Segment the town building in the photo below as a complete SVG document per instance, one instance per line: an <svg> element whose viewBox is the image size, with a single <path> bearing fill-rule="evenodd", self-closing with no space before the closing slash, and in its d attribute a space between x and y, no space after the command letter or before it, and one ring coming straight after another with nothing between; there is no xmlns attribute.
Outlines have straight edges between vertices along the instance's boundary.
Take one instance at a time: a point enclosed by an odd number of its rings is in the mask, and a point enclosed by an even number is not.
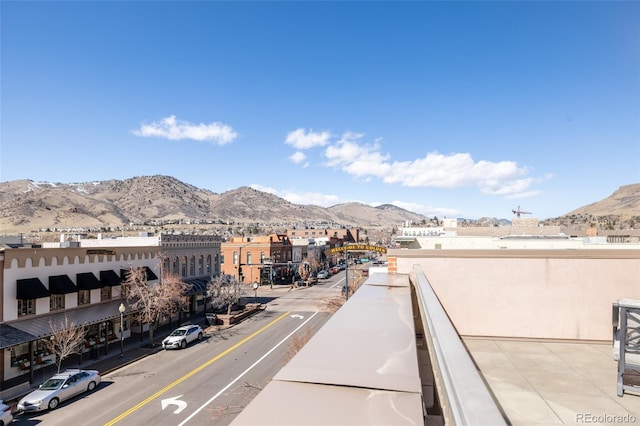
<svg viewBox="0 0 640 426"><path fill-rule="evenodd" d="M232 237L227 241L221 243L222 260L221 269L221 274L233 276L238 282L269 284L274 283L291 283L294 272L292 244L287 235L273 232L265 236L245 237Z"/></svg>
<svg viewBox="0 0 640 426"><path fill-rule="evenodd" d="M144 268L148 283L161 283L163 274L175 275L190 286L184 295L189 297L188 308L171 318L165 318L165 323L186 321L191 315L205 311L207 286L212 276L219 275L221 266L220 238L212 236L162 234L158 236L149 236L68 240L62 235L59 243L50 243L43 247L6 247L0 251L0 264L2 271L0 278L0 387L3 391L18 386L28 387L37 371L55 362L55 355L47 353L43 341L53 334L52 325L60 324L65 318L84 330L85 341L78 358L98 357L107 353L119 341L147 331L148 326L137 321L122 294L122 283L130 268ZM122 316L119 310L121 303L125 310Z"/></svg>

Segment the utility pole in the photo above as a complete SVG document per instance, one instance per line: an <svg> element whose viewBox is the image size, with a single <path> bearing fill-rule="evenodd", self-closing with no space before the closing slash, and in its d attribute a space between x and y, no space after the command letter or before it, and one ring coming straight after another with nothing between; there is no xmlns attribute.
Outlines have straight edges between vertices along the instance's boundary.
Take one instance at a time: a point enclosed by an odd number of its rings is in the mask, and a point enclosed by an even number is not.
<svg viewBox="0 0 640 426"><path fill-rule="evenodd" d="M344 253L345 253L344 257L345 261L345 292L346 296L345 297L345 301L348 301L349 295L349 279L348 258L348 242L345 248Z"/></svg>

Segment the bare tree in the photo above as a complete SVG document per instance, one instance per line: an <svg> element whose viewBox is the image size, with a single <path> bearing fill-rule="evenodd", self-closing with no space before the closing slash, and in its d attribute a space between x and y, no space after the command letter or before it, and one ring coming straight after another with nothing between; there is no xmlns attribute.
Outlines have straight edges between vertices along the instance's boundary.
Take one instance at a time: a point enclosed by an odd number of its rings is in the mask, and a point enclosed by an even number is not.
<svg viewBox="0 0 640 426"><path fill-rule="evenodd" d="M84 332L82 327L77 327L75 323L69 320L65 314L63 320L56 324L49 320L49 326L51 333L50 339L45 339L44 344L47 350L51 353L55 355L56 359L57 372L60 373L61 364L63 360L72 354L76 353L80 353L82 344L84 340Z"/></svg>
<svg viewBox="0 0 640 426"><path fill-rule="evenodd" d="M131 264L128 269L128 274L123 284L123 294L140 323L149 325L149 339L151 346L154 346L154 331L161 319L165 316L172 316L187 305L188 299L185 294L191 286L181 281L177 275L160 274L161 280L157 283L148 283L145 268L134 268Z"/></svg>
<svg viewBox="0 0 640 426"><path fill-rule="evenodd" d="M307 283L312 273L317 270L319 264L318 260L314 257L308 258L303 258L298 267L298 273L303 281Z"/></svg>
<svg viewBox="0 0 640 426"><path fill-rule="evenodd" d="M211 302L214 308L219 308L227 306L227 316L231 313L232 306L248 293L248 289L246 285L240 282L233 276L224 276L220 275L212 279L207 286L207 292L211 298Z"/></svg>
<svg viewBox="0 0 640 426"><path fill-rule="evenodd" d="M292 337L288 349L285 360L287 362L291 360L304 346L312 337L312 333L311 328L307 326L302 334L296 332Z"/></svg>

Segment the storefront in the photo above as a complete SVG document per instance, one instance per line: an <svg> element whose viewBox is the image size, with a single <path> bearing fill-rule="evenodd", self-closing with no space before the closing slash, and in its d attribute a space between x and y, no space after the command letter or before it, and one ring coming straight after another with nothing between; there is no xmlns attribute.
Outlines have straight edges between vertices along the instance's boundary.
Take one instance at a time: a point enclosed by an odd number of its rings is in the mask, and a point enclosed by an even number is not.
<svg viewBox="0 0 640 426"><path fill-rule="evenodd" d="M110 344L118 342L120 338L120 325L121 317L123 324L122 337L127 338L131 336L130 323L130 313L120 315L118 308L123 300L113 300L109 302L41 317L9 323L0 324L0 339L2 348L2 376L0 381L5 389L4 384L8 381L15 382L21 376L25 382L32 382L35 371L56 363L56 355L47 350L45 341L52 336L51 323L60 323L66 318L69 322L84 328L84 340L80 348L80 362L88 357L94 358L108 353Z"/></svg>

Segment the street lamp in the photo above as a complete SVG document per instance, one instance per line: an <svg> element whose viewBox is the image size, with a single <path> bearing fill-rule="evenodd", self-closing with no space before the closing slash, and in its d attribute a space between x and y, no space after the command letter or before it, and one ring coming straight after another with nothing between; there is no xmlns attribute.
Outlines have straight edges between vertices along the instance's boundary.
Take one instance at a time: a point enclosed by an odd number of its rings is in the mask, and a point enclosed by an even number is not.
<svg viewBox="0 0 640 426"><path fill-rule="evenodd" d="M126 309L126 308L123 302L121 302L118 309L120 313L120 320L121 318L120 325L120 339L121 345L120 358L122 359L124 356L123 351L124 347L123 324L123 315Z"/></svg>

